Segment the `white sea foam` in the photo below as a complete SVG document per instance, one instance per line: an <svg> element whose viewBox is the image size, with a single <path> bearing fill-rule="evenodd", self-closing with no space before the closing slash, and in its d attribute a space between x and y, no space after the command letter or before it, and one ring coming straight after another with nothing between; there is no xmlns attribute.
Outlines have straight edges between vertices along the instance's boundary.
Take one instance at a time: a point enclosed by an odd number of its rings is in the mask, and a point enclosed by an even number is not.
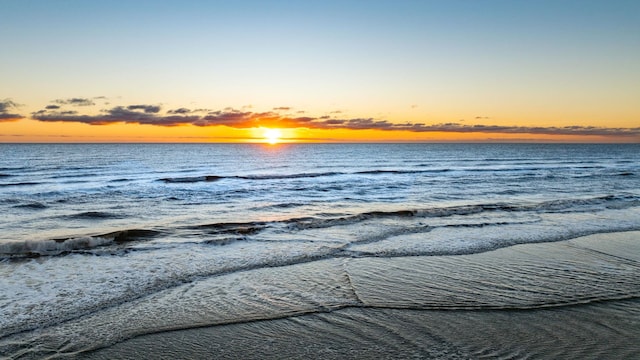
<svg viewBox="0 0 640 360"><path fill-rule="evenodd" d="M57 240L36 240L12 241L0 243L0 256L13 256L18 255L23 256L56 255L61 253L84 249L90 249L114 243L114 237L96 237L86 236L82 237Z"/></svg>
<svg viewBox="0 0 640 360"><path fill-rule="evenodd" d="M249 244L238 243L220 247L195 244L189 244L150 251L134 251L124 255L98 256L78 254L40 259L15 261L0 267L0 288L4 289L0 297L0 336L69 319L126 301L148 295L162 289L175 286L199 278L260 267L268 267L308 261L325 256L334 250L324 245L312 245L308 243L287 244L255 243Z"/></svg>
<svg viewBox="0 0 640 360"><path fill-rule="evenodd" d="M638 264L627 258L609 255L601 246L602 242L614 241L630 250L636 249L638 232L613 237L580 239L555 245L542 244L513 247L479 255L461 256L393 258L376 257L371 259L333 258L283 267L250 267L243 271L223 272L216 276L199 276L124 302L94 303L100 310L38 331L25 333L0 340L0 349L22 342L46 342L48 347L27 349L36 357L58 349L69 354L95 346L105 346L141 334L214 325L283 318L304 314L331 311L349 306L375 308L422 309L438 310L443 309L525 309L553 307L607 300L624 299L638 296ZM155 277L156 273L129 268L117 273L112 292L105 289L103 297L112 297L122 282L132 281L125 273L138 270L139 277ZM178 268L203 271L207 259L194 253L179 262ZM269 255L268 247L263 247L260 252L256 247L247 253L256 260ZM50 301L54 298L46 286L41 286L39 301ZM107 269L99 265L91 276L95 280L110 281L110 274L96 275L95 271ZM50 314L31 305L43 322ZM236 261L222 256L221 261ZM269 261L280 261L276 255ZM73 306L70 302L57 306ZM44 271L52 270L47 268L33 269ZM159 265L158 271L168 270ZM302 253L309 249L299 248Z"/></svg>

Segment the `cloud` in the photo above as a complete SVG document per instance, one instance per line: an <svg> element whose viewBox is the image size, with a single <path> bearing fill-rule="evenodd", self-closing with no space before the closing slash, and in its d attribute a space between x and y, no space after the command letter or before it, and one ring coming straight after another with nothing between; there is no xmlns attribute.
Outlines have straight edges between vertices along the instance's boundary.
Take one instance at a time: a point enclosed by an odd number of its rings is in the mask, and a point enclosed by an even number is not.
<svg viewBox="0 0 640 360"><path fill-rule="evenodd" d="M178 114L182 115L186 114L203 113L208 113L213 111L211 109L201 108L193 109L193 110L186 108L182 107L182 108L173 109L167 111L167 114Z"/></svg>
<svg viewBox="0 0 640 360"><path fill-rule="evenodd" d="M47 105L45 108L45 109L50 110L60 109L60 106L58 105Z"/></svg>
<svg viewBox="0 0 640 360"><path fill-rule="evenodd" d="M604 136L640 136L640 127L632 128L614 128L587 126L546 127L509 126L487 125L465 125L457 123L445 123L447 124L425 125L421 124L412 126L412 131L421 132L431 132L486 133L521 134L567 135L581 135Z"/></svg>
<svg viewBox="0 0 640 360"><path fill-rule="evenodd" d="M276 107L272 109L275 111L288 111L292 109L291 107L281 106L282 107Z"/></svg>
<svg viewBox="0 0 640 360"><path fill-rule="evenodd" d="M25 117L19 114L11 113L10 114L10 110L19 106L18 104L9 99L0 100L0 122L16 121L24 118Z"/></svg>
<svg viewBox="0 0 640 360"><path fill-rule="evenodd" d="M161 110L160 106L150 105L131 105L127 106L128 111L129 110L142 110L146 113L157 113Z"/></svg>
<svg viewBox="0 0 640 360"><path fill-rule="evenodd" d="M173 126L192 123L199 119L199 116L177 116L173 115L165 116L160 116L153 114L157 107L144 105L131 105L126 107L118 106L107 110L103 110L101 114L95 115L81 115L74 111L53 111L41 110L33 113L32 118L36 120L47 122L76 122L94 125L103 125L121 122L130 123L164 126Z"/></svg>
<svg viewBox="0 0 640 360"><path fill-rule="evenodd" d="M185 108L178 108L161 113L161 107L153 105L130 105L126 106L117 106L103 111L96 115L83 115L73 111L61 111L49 107L31 114L33 119L48 122L77 122L95 125L102 125L114 123L126 123L163 126L193 125L201 127L216 126L225 126L237 128L266 127L326 129L372 130L395 131L424 132L470 133L532 134L549 135L616 136L633 137L640 136L640 127L632 128L614 128L587 126L544 127L494 125L451 123L430 124L418 123L397 123L382 119L366 118L335 118L324 115L320 117L301 116L295 117L282 115L275 111L257 112L227 108L216 111L211 111L201 114L205 109L192 110ZM5 101L0 109L6 109L8 105Z"/></svg>
<svg viewBox="0 0 640 360"><path fill-rule="evenodd" d="M2 113L7 112L10 108L14 108L18 106L19 105L9 99L4 99L6 100L0 101L0 113Z"/></svg>
<svg viewBox="0 0 640 360"><path fill-rule="evenodd" d="M171 114L187 114L193 112L189 109L185 108L177 108L179 109L170 110L166 113Z"/></svg>
<svg viewBox="0 0 640 360"><path fill-rule="evenodd" d="M84 106L92 106L96 104L90 99L86 98L71 98L67 99L58 99L51 101L57 104L63 105Z"/></svg>
<svg viewBox="0 0 640 360"><path fill-rule="evenodd" d="M0 113L0 122L5 122L16 121L21 119L25 117L18 114L2 113Z"/></svg>

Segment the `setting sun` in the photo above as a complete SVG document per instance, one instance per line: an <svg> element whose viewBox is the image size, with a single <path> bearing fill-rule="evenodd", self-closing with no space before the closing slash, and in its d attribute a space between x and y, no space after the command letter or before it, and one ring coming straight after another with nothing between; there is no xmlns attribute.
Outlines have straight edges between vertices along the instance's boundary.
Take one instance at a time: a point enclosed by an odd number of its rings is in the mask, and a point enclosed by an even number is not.
<svg viewBox="0 0 640 360"><path fill-rule="evenodd" d="M275 144L279 142L282 135L281 131L278 129L265 129L264 133L263 134L266 142L270 143L271 144Z"/></svg>

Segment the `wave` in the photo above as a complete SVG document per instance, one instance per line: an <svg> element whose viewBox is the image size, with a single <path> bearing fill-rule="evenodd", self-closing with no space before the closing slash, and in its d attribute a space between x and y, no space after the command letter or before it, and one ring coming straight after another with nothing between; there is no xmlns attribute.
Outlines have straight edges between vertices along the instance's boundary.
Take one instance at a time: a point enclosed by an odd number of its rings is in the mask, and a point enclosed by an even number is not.
<svg viewBox="0 0 640 360"><path fill-rule="evenodd" d="M442 173L452 171L451 169L432 169L428 170L373 170L359 171L352 174L364 174L368 175L387 174L410 174L433 173Z"/></svg>
<svg viewBox="0 0 640 360"><path fill-rule="evenodd" d="M146 240L157 236L163 233L162 231L153 230L147 229L130 229L126 230L122 230L109 233L100 236L109 238L113 236L113 241L116 243L121 243L142 240Z"/></svg>
<svg viewBox="0 0 640 360"><path fill-rule="evenodd" d="M0 245L0 255L9 256L29 256L56 255L108 245L117 245L125 243L150 239L162 234L173 234L178 237L197 235L201 243L223 245L240 240L246 240L270 228L290 232L354 225L370 221L394 218L402 219L441 218L472 215L495 212L511 213L520 212L530 212L535 214L594 212L610 209L619 210L640 206L640 197L633 195L609 195L599 197L579 199L565 199L523 204L494 203L413 209L403 209L391 211L372 211L353 214L325 214L320 217L309 216L270 221L226 222L184 226L164 229L161 231L149 229L135 229L121 230L97 235L35 241L11 242ZM85 212L67 216L83 219L98 219L116 217L120 215L103 212ZM452 225L461 227L470 226L507 225L506 223L497 223L467 224L463 223ZM430 227L421 225L398 231L416 231L420 232L429 231Z"/></svg>
<svg viewBox="0 0 640 360"><path fill-rule="evenodd" d="M62 253L66 253L82 249L89 249L113 243L113 239L98 237L92 237L85 237L66 239L31 240L5 243L0 244L0 255L14 257L37 257L45 255L58 255Z"/></svg>
<svg viewBox="0 0 640 360"><path fill-rule="evenodd" d="M436 170L371 170L355 172L332 172L310 173L278 174L250 175L231 175L227 176L207 175L188 177L172 177L157 179L160 181L167 183L185 183L208 182L217 181L223 179L258 180L258 181L265 180L301 179L306 178L311 178L328 177L344 175L370 175L393 174L408 174L431 173L438 173L450 171L449 169L440 169Z"/></svg>
<svg viewBox="0 0 640 360"><path fill-rule="evenodd" d="M37 240L15 241L0 243L0 258L5 257L33 257L62 255L76 252L89 250L110 245L115 245L134 241L145 240L159 235L161 231L142 229L129 229L92 236L83 236L67 238Z"/></svg>
<svg viewBox="0 0 640 360"><path fill-rule="evenodd" d="M338 172L324 172L322 173L310 173L288 174L283 174L281 175L277 174L257 175L253 175L233 176L234 178L252 180L270 180L287 179L310 178L323 177L339 175L345 174Z"/></svg>
<svg viewBox="0 0 640 360"><path fill-rule="evenodd" d="M16 183L8 183L0 184L0 186L4 187L15 186L27 186L43 184L40 182L18 182Z"/></svg>
<svg viewBox="0 0 640 360"><path fill-rule="evenodd" d="M87 212L82 212L74 214L64 216L65 218L74 219L113 219L122 218L122 215L99 211L85 211Z"/></svg>
<svg viewBox="0 0 640 360"><path fill-rule="evenodd" d="M23 166L20 166L16 167L0 167L0 171L15 171L24 170L28 168Z"/></svg>
<svg viewBox="0 0 640 360"><path fill-rule="evenodd" d="M251 210L261 210L280 209L285 209L299 207L304 206L309 204L305 203L301 203L293 202L291 203L279 203L262 206L252 208Z"/></svg>
<svg viewBox="0 0 640 360"><path fill-rule="evenodd" d="M244 223L219 223L207 224L185 227L188 229L201 230L208 234L215 235L224 234L243 235L252 235L257 233L261 231L267 227L268 223L266 222L248 222Z"/></svg>
<svg viewBox="0 0 640 360"><path fill-rule="evenodd" d="M95 172L87 173L73 173L65 172L65 173L53 175L48 178L55 179L74 178L78 178L95 177L96 173ZM67 170L69 169L64 169Z"/></svg>
<svg viewBox="0 0 640 360"><path fill-rule="evenodd" d="M501 167L479 168L468 168L464 167L458 168L409 169L376 169L351 172L329 172L307 173L279 174L234 175L205 175L182 177L164 177L157 180L167 183L183 183L212 182L224 179L259 180L270 180L293 179L328 177L344 175L383 175L396 174L400 175L421 174L436 174L456 171L466 173L516 173L520 174L527 172L533 176L537 176L542 175L536 172L544 171L546 175L557 170L567 170L563 167L549 166L533 166L529 167ZM632 176L636 174L629 171L623 171L613 175L626 176Z"/></svg>
<svg viewBox="0 0 640 360"><path fill-rule="evenodd" d="M48 208L48 206L42 203L33 201L35 202L31 202L23 204L14 205L13 208L17 208L32 209L36 210L40 209L44 209Z"/></svg>
<svg viewBox="0 0 640 360"><path fill-rule="evenodd" d="M207 182L211 182L219 180L225 177L210 175L205 175L207 176L186 177L168 178L163 178L158 180L167 183L184 183Z"/></svg>
<svg viewBox="0 0 640 360"><path fill-rule="evenodd" d="M187 227L193 230L202 230L209 234L218 235L223 234L244 235L254 235L274 225L281 224L287 226L289 230L319 229L345 225L350 225L371 220L391 218L442 218L446 217L472 215L487 212L527 212L542 213L595 211L609 209L623 209L635 206L640 206L640 197L631 195L625 196L609 195L595 198L555 200L532 204L518 204L496 203L442 207L436 207L420 209L405 209L390 211L372 211L349 215L326 214L322 217L314 217L310 216L286 219L269 222L256 222L216 223Z"/></svg>
<svg viewBox="0 0 640 360"><path fill-rule="evenodd" d="M236 175L226 176L208 175L189 177L163 178L158 180L167 183L184 183L207 182L217 181L223 179L232 179L255 180L272 180L287 179L310 178L339 175L344 173L332 172L327 172L323 173L310 173L288 174L277 174L255 175Z"/></svg>
<svg viewBox="0 0 640 360"><path fill-rule="evenodd" d="M418 209L411 209L392 211L378 211L366 212L342 217L325 219L321 218L305 218L286 220L290 227L299 229L322 228L351 224L373 219L413 217L433 218L470 215L486 212L524 212L529 211L547 213L570 211L589 211L609 209L622 209L640 205L640 197L631 195L621 196L609 195L595 198L554 200L533 204L514 204L502 203L467 205Z"/></svg>
<svg viewBox="0 0 640 360"><path fill-rule="evenodd" d="M213 239L209 239L202 242L205 244L210 245L223 246L231 244L238 241L246 240L246 238L244 237L224 237L226 238Z"/></svg>
<svg viewBox="0 0 640 360"><path fill-rule="evenodd" d="M522 206L522 210L527 211L535 210L536 211L550 212L567 211L592 210L597 210L597 207L621 209L640 205L640 197L632 195L607 195L599 197L578 199L564 199L548 201L536 204ZM515 207L515 211L520 210Z"/></svg>
<svg viewBox="0 0 640 360"><path fill-rule="evenodd" d="M477 206L464 206L444 208L434 208L419 210L378 211L367 212L343 217L324 219L311 217L287 220L286 222L289 223L290 228L294 228L300 230L315 228L326 228L335 226L348 225L373 219L396 218L425 217L443 217L457 215L469 215L479 213L490 208L481 205Z"/></svg>
<svg viewBox="0 0 640 360"><path fill-rule="evenodd" d="M354 172L331 172L309 173L285 174L244 175L231 175L227 176L207 175L190 177L162 178L157 180L167 183L183 183L206 182L210 182L225 179L258 180L270 180L293 179L328 177L344 175L370 175L393 174L409 174L432 173L440 173L452 171L448 169L435 169L431 170L370 170Z"/></svg>

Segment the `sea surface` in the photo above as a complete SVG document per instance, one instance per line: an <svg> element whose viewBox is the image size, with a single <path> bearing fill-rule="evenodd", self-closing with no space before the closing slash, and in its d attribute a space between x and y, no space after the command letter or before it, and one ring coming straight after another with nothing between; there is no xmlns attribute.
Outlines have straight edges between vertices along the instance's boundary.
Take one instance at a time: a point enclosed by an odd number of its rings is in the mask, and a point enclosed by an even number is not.
<svg viewBox="0 0 640 360"><path fill-rule="evenodd" d="M428 284L428 275L419 270L431 259L461 259L526 244L559 242L584 236L640 230L640 144L57 144L0 144L0 357L16 358L73 356L149 334L200 327L242 324L303 314L317 316L341 309L376 307L380 317L407 306L413 311L460 309L474 313L474 309L528 308L619 299L632 302L633 329L638 324L637 261L608 257L574 265L580 268L600 262L616 274L614 278L603 278L601 267L590 272L588 283L601 284L602 293L584 290L584 296L574 292L575 279L568 277L543 292L534 280L517 295L503 293L495 279L524 271L516 259L498 273L484 273L483 282L496 285L465 299L451 293L465 288L462 282L454 291L441 286L409 305L400 302L413 285L385 287L385 293L372 295L367 305L343 284L352 267L364 297L383 275L373 270L413 266L421 284ZM458 269L466 265L445 262L439 269ZM536 264L535 277L545 273L545 262ZM445 350L439 355L453 357L461 349ZM402 273L402 281L411 281L411 273ZM625 305L616 304L615 311L624 313ZM421 301L431 295L435 301Z"/></svg>

